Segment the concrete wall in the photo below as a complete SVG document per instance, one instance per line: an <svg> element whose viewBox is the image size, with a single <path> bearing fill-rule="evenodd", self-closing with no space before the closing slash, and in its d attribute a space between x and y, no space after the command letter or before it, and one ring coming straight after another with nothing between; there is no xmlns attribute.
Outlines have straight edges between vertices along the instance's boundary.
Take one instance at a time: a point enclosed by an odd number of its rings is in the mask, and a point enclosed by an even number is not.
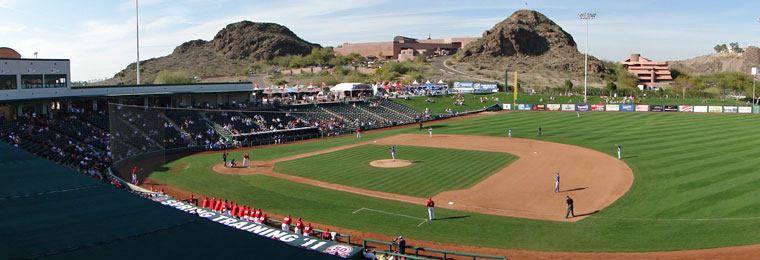
<svg viewBox="0 0 760 260"><path fill-rule="evenodd" d="M179 93L230 92L241 92L252 91L252 83L248 82L243 82L239 83L213 83L197 84L175 85L140 85L118 86L81 87L67 88L27 89L5 90L0 90L0 101L9 101L54 98L79 97L121 96L136 95L165 94Z"/></svg>
<svg viewBox="0 0 760 260"><path fill-rule="evenodd" d="M39 75L54 74L66 74L66 88L69 88L71 80L70 73L70 61L62 59L0 59L0 75L16 75L17 87L19 89L23 88L21 80L21 75Z"/></svg>

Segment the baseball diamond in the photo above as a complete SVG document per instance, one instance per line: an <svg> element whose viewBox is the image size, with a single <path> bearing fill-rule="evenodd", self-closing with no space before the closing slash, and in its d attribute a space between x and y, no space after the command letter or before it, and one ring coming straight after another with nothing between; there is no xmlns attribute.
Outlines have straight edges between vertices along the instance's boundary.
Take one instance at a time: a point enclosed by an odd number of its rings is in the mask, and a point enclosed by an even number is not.
<svg viewBox="0 0 760 260"><path fill-rule="evenodd" d="M432 139L413 128L366 132L358 142L355 138L338 138L230 152L233 158L245 152L252 153L261 167L226 169L219 166L212 152L176 159L161 167L193 161L193 167L176 174L155 168L150 180L210 196L222 196L270 208L276 213L306 215L317 222L348 230L359 230L380 234L367 236L376 238L399 233L421 241L438 241L454 247L475 247L503 248L477 251L542 258L551 253L511 249L550 251L669 251L756 243L750 223L757 220L760 214L751 208L753 201L740 199L755 193L751 188L754 160L740 160L752 155L745 150L756 142L747 126L758 123L760 118L739 115L691 114L589 113L580 118L583 124L565 123L579 118L572 112L537 113L533 112L505 112L437 123L439 131ZM421 218L427 215L420 207L426 198L378 191L386 184L378 183L378 189L372 190L272 171L278 165L367 145L385 146L390 145L507 152L521 158L468 189L441 192L434 196L440 201L454 201L454 205L441 204L435 215L440 219L420 226L418 220L363 210L351 215L357 209L366 208ZM573 195L577 217L564 222L565 194ZM562 171L562 193L553 194L553 175ZM506 227L502 229L480 229L477 236L460 237L483 225ZM327 162L336 175L342 166L351 162L338 160ZM623 160L617 160L615 143L627 146ZM514 173L508 170L523 162L538 161ZM536 140L535 127L540 121L544 131L541 141ZM634 256L638 253L602 255L598 259ZM744 242L737 243L722 239L728 234ZM504 129L514 128L513 138L507 138ZM730 190L727 183L748 181ZM499 182L489 182L500 177L512 175ZM718 225L723 232L708 232ZM387 153L381 151L376 158L388 157ZM732 161L732 164L715 164L719 161ZM708 131L691 131L697 126ZM599 153L598 158L583 158ZM683 207L688 200L693 206ZM581 239L562 239L575 236ZM215 171L235 174L219 174Z"/></svg>

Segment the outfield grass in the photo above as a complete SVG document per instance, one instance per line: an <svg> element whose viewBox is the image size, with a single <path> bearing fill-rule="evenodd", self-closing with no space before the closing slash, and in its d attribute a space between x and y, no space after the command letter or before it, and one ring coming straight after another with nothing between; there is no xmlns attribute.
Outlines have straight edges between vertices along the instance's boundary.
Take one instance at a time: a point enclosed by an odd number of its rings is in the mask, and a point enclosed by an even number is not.
<svg viewBox="0 0 760 260"><path fill-rule="evenodd" d="M404 159L414 162L410 166L399 168L380 168L369 165L371 161L383 159L390 159L389 146L381 145L365 145L294 160L276 163L274 171L323 181L357 187L361 188L424 198L434 195L442 191L468 188L503 168L519 157L505 153L409 146L396 146L397 159ZM346 162L336 166L333 162Z"/></svg>
<svg viewBox="0 0 760 260"><path fill-rule="evenodd" d="M633 169L635 178L631 189L617 201L600 212L576 223L568 223L514 218L440 209L435 212L440 217L462 217L424 223L417 227L426 214L424 206L379 199L314 187L263 176L236 176L213 173L208 169L219 161L219 155L204 155L181 158L157 169L150 178L204 195L221 197L261 207L266 211L305 217L306 220L373 232L441 242L503 248L554 251L656 251L694 249L753 244L760 243L760 191L760 159L760 136L757 129L760 119L757 115L674 113L582 113L579 119L575 113L559 112L509 112L432 124L440 134L456 134L505 136L507 128L513 128L513 137L536 139L535 130L540 124L544 131L541 140L577 145L615 155L615 144L622 144L624 161ZM319 150L355 142L356 138L348 137L291 145L257 149L253 151L254 157L271 159L305 151ZM416 125L409 128L363 135L363 140L400 133L417 133ZM369 211L350 214L360 208L369 208L411 216L405 217ZM165 170L178 163L187 164L186 170L175 174ZM337 159L328 163L340 167L349 162ZM558 208L558 215L564 214L564 208Z"/></svg>

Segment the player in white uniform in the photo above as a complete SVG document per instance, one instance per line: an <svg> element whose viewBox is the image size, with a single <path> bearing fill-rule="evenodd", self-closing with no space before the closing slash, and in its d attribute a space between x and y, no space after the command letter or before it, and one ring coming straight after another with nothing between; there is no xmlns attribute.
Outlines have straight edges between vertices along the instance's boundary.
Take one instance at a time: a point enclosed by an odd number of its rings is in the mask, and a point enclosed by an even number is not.
<svg viewBox="0 0 760 260"><path fill-rule="evenodd" d="M560 175L559 172L557 172L555 178L555 185L554 192L557 193L559 192L560 179Z"/></svg>
<svg viewBox="0 0 760 260"><path fill-rule="evenodd" d="M395 162L395 146L391 146L390 150L391 152L392 157L392 161Z"/></svg>
<svg viewBox="0 0 760 260"><path fill-rule="evenodd" d="M429 132L429 137L432 138L433 136L433 128L431 127L430 126L428 130Z"/></svg>
<svg viewBox="0 0 760 260"><path fill-rule="evenodd" d="M617 145L617 149L618 159L621 159L621 145Z"/></svg>
<svg viewBox="0 0 760 260"><path fill-rule="evenodd" d="M508 138L511 138L512 136L512 130L510 127L508 130Z"/></svg>

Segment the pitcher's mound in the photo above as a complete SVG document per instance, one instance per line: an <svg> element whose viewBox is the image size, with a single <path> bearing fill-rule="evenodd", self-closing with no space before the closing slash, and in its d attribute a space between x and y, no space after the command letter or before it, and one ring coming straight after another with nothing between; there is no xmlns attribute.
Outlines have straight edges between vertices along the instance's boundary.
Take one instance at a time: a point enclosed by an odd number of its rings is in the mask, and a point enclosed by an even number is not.
<svg viewBox="0 0 760 260"><path fill-rule="evenodd" d="M375 167L386 168L397 168L404 167L408 166L412 164L412 162L408 160L398 159L395 160L395 162L390 159L385 159L381 160L377 160L370 162L370 165Z"/></svg>

